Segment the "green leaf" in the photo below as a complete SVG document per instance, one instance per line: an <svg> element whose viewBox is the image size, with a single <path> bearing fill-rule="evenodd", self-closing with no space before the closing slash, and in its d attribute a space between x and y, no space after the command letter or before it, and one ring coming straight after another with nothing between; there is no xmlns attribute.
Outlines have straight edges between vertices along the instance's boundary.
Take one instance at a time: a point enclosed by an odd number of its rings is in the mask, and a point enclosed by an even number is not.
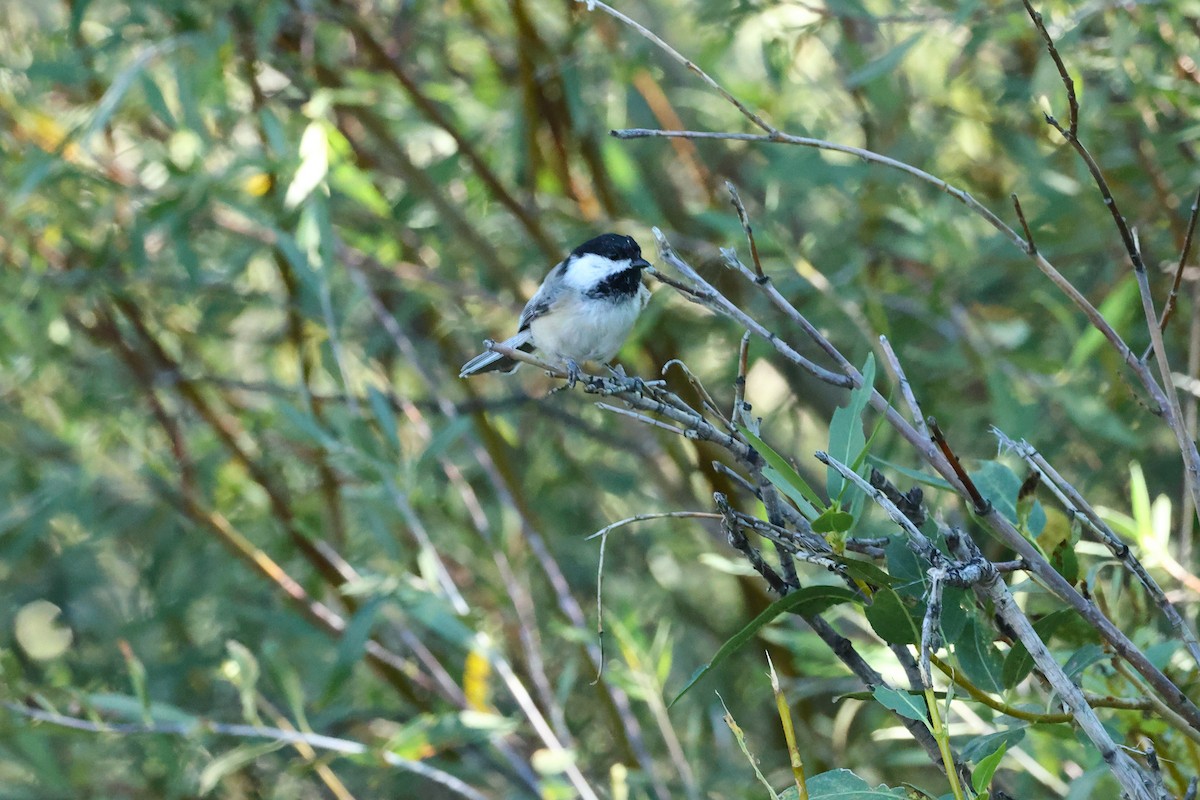
<svg viewBox="0 0 1200 800"><path fill-rule="evenodd" d="M1013 471L1000 462L987 461L977 470L971 472L971 477L982 495L987 500L1007 519L1016 526L1018 522L1017 497L1022 481ZM1029 533L1035 535L1042 530L1046 521L1045 511L1035 502L1027 520Z"/></svg>
<svg viewBox="0 0 1200 800"><path fill-rule="evenodd" d="M1104 648L1099 645L1091 644L1074 651L1062 668L1067 676L1078 682L1077 675L1090 666L1104 659L1106 655Z"/></svg>
<svg viewBox="0 0 1200 800"><path fill-rule="evenodd" d="M992 628L973 619L967 623L962 635L954 644L954 652L960 668L969 680L984 691L995 693L1002 691L1005 687L1003 675L1004 667L1004 657L992 642Z"/></svg>
<svg viewBox="0 0 1200 800"><path fill-rule="evenodd" d="M286 742L278 741L236 747L212 760L201 772L199 779L198 794L205 795L212 791L223 779L268 754L287 746Z"/></svg>
<svg viewBox="0 0 1200 800"><path fill-rule="evenodd" d="M810 800L893 800L906 798L905 790L898 788L890 788L883 785L873 788L864 780L849 770L839 769L812 776L805 781ZM793 785L780 795L781 800L795 800L798 796L798 788Z"/></svg>
<svg viewBox="0 0 1200 800"><path fill-rule="evenodd" d="M964 760L980 764L987 754L994 752L997 748L1014 746L1024 738L1026 726L1025 725L970 738L961 750L961 756Z"/></svg>
<svg viewBox="0 0 1200 800"><path fill-rule="evenodd" d="M804 493L791 483L782 473L770 466L764 466L763 474L771 484L784 493L788 498L792 500L805 518L811 521L819 517L822 512L817 509L825 507L823 503L819 503L815 506Z"/></svg>
<svg viewBox="0 0 1200 800"><path fill-rule="evenodd" d="M876 593L871 604L864 611L873 630L885 641L892 644L914 644L920 641L920 621L913 615L923 613L923 607L912 597L902 596L889 587Z"/></svg>
<svg viewBox="0 0 1200 800"><path fill-rule="evenodd" d="M765 626L781 614L790 612L803 616L815 615L834 605L862 600L860 595L845 587L820 585L802 588L774 602L723 644L710 661L696 670L687 683L671 701L669 706L673 705L712 670L747 643Z"/></svg>
<svg viewBox="0 0 1200 800"><path fill-rule="evenodd" d="M896 70L907 55L909 51L920 39L923 34L919 32L911 35L895 47L866 65L845 79L844 85L849 89L854 89Z"/></svg>
<svg viewBox="0 0 1200 800"><path fill-rule="evenodd" d="M877 686L873 692L874 698L883 705L908 719L928 724L928 710L923 696L900 691L884 686Z"/></svg>
<svg viewBox="0 0 1200 800"><path fill-rule="evenodd" d="M354 665L360 660L376 618L387 596L379 595L372 598L357 610L347 625L337 645L335 660L328 672L323 693L323 702L329 702L337 691L344 685Z"/></svg>
<svg viewBox="0 0 1200 800"><path fill-rule="evenodd" d="M885 548L887 568L888 573L893 576L895 589L902 594L918 598L924 596L926 576L922 562L909 545L907 539L904 535L897 534L892 536Z"/></svg>
<svg viewBox="0 0 1200 800"><path fill-rule="evenodd" d="M902 475L917 482L942 490L953 491L949 483L939 477L931 476L917 470L902 466L868 453L867 462L874 466L890 472Z"/></svg>
<svg viewBox="0 0 1200 800"><path fill-rule="evenodd" d="M870 562L852 558L843 557L837 560L845 569L848 576L874 586L890 586L897 582L895 578L887 572Z"/></svg>
<svg viewBox="0 0 1200 800"><path fill-rule="evenodd" d="M767 465L764 469L764 475L774 485L795 501L803 514L810 520L816 519L826 506L816 493L791 466L786 460L760 438L744 426L739 424L738 429L755 450L762 456Z"/></svg>
<svg viewBox="0 0 1200 800"><path fill-rule="evenodd" d="M394 451L399 449L398 429L395 416L389 398L374 386L368 386L367 390L369 402L375 417L386 437L389 444Z"/></svg>
<svg viewBox="0 0 1200 800"><path fill-rule="evenodd" d="M854 522L854 516L847 512L837 510L834 506L824 512L816 519L812 521L813 532L822 533L834 532L843 533L848 531Z"/></svg>
<svg viewBox="0 0 1200 800"><path fill-rule="evenodd" d="M966 625L970 617L969 609L974 609L974 596L965 589L958 587L945 587L943 595L942 612L940 622L941 635L948 642L956 642L963 634Z"/></svg>
<svg viewBox="0 0 1200 800"><path fill-rule="evenodd" d="M874 353L869 356L861 371L863 380L862 385L852 390L847 405L835 410L830 423L828 454L845 465L851 466L859 459L866 446L863 419L863 415L872 394L875 371ZM830 466L827 470L827 492L831 501L841 496L848 481Z"/></svg>
<svg viewBox="0 0 1200 800"><path fill-rule="evenodd" d="M1014 643L1011 649L1005 658L1002 670L1002 681L1004 688L1011 689L1023 680L1033 668L1033 660L1025 646L1018 641ZM1043 642L1047 642L1056 630L1071 619L1075 612L1070 609L1059 609L1034 622L1033 627Z"/></svg>
<svg viewBox="0 0 1200 800"><path fill-rule="evenodd" d="M978 762L972 776L972 783L976 794L983 795L991 781L1007 749L1007 742L1002 742L997 750Z"/></svg>

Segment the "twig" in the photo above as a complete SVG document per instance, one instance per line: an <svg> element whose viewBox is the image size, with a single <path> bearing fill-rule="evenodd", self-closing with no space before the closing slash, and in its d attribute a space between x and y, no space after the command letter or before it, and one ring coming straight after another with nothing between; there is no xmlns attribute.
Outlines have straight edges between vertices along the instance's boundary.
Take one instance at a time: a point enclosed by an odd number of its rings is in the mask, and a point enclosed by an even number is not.
<svg viewBox="0 0 1200 800"><path fill-rule="evenodd" d="M757 246L745 207L735 186L731 181L726 181L725 184L748 241L757 280L761 282L769 279L763 271Z"/></svg>
<svg viewBox="0 0 1200 800"><path fill-rule="evenodd" d="M683 436L687 437L688 429L677 427L652 418L644 414L618 407L603 402L599 402L595 405L602 410L608 411L619 415L628 417L642 422L651 426Z"/></svg>
<svg viewBox="0 0 1200 800"><path fill-rule="evenodd" d="M1139 581L1160 611L1176 631L1194 662L1200 667L1200 643L1190 625L1170 601L1163 590L1145 568L1129 546L1108 526L1080 493L1032 446L1024 440L1014 441L993 425L992 430L1002 446L1016 453L1038 474L1043 476L1047 485L1073 519L1079 519Z"/></svg>
<svg viewBox="0 0 1200 800"><path fill-rule="evenodd" d="M1185 268L1191 252L1194 234L1200 214L1200 189L1198 189L1197 194L1192 203L1188 225L1186 231L1185 238L1169 295L1165 304L1159 325L1161 331L1165 332L1168 323L1176 307L1177 297ZM1149 356L1149 350L1142 356L1143 360Z"/></svg>
<svg viewBox="0 0 1200 800"><path fill-rule="evenodd" d="M696 64L682 55L657 35L629 17L599 0L576 0L587 6L588 10L599 9L625 24L653 43L679 63L700 77L704 82L741 112L750 122L770 135L776 134L777 130L725 89Z"/></svg>
<svg viewBox="0 0 1200 800"><path fill-rule="evenodd" d="M1175 707L1194 729L1200 731L1200 708L1137 647L1126 634L1061 576L1032 543L1023 536L1010 521L991 507L979 520L1017 554L1028 570L1056 595L1077 612L1171 704ZM974 502L956 470L929 437L923 436L896 411L878 391L872 391L870 403L905 440L958 492ZM670 262L701 286L709 306L740 322L749 316L701 279L692 267L670 251ZM839 353L839 361L853 386L861 385L862 374ZM816 330L812 335L820 346L837 350ZM790 345L779 345L773 337L768 339L785 358L791 350ZM1133 363L1144 370L1144 366L1130 354ZM756 324L752 331L766 330ZM1158 388L1151 378L1148 387Z"/></svg>
<svg viewBox="0 0 1200 800"><path fill-rule="evenodd" d="M1027 244L1027 254L1032 256L1037 254L1037 248L1031 231L1017 195L1014 191L1011 196L1015 211L1024 233L1025 240Z"/></svg>
<svg viewBox="0 0 1200 800"><path fill-rule="evenodd" d="M749 343L752 336L751 331L745 331L742 336L739 347L738 368L738 373L734 383L734 400L730 418L735 422L743 422L751 410L750 404L744 401L747 386L748 358Z"/></svg>
<svg viewBox="0 0 1200 800"><path fill-rule="evenodd" d="M766 340L783 356L824 382L849 389L854 385L851 379L819 366L802 355L780 338L751 317L722 295L686 262L679 258L660 230L654 227L653 232L658 243L662 260L670 264L703 292L707 303L725 315L734 318L746 329Z"/></svg>
<svg viewBox="0 0 1200 800"><path fill-rule="evenodd" d="M774 592L782 596L787 594L790 590L789 584L768 564L764 560L760 552L750 544L742 528L741 522L730 505L726 496L717 491L714 495L714 500L723 518L723 524L730 546L739 551L763 578Z"/></svg>
<svg viewBox="0 0 1200 800"><path fill-rule="evenodd" d="M1186 428L1177 394L1172 387L1171 371L1162 335L1163 331L1156 313L1146 268L1136 231L1130 228L1113 195L1098 163L1077 136L1078 106L1073 84L1040 15L1032 7L1029 0L1022 0L1058 69L1068 96L1070 108L1070 124L1066 129L1050 114L1045 115L1046 121L1062 134L1086 166L1112 218L1132 264L1159 374L1161 385L1154 382L1148 373L1141 379L1159 405L1159 411L1174 434L1188 474L1186 484L1196 506L1200 506L1200 451ZM1157 390L1151 389L1153 383Z"/></svg>
<svg viewBox="0 0 1200 800"><path fill-rule="evenodd" d="M952 468L969 495L974 506L975 513L981 516L987 515L992 507L990 501L984 498L962 466L957 456L950 447L936 421L933 417L928 417L926 421L932 438Z"/></svg>
<svg viewBox="0 0 1200 800"><path fill-rule="evenodd" d="M1045 43L1048 51L1058 71L1067 94L1069 109L1069 128L1066 134L1072 138L1077 135L1079 107L1075 91L1074 83L1068 72L1044 23L1042 15L1034 10L1029 0L1022 0L1024 5Z"/></svg>
<svg viewBox="0 0 1200 800"><path fill-rule="evenodd" d="M879 340L889 366L898 384L901 394L909 408L913 423L918 431L925 437L930 437L923 413L913 391L912 387L889 340L886 336L880 335Z"/></svg>
<svg viewBox="0 0 1200 800"><path fill-rule="evenodd" d="M677 366L685 375L690 384L700 397L703 407L720 421L731 433L736 432L736 428L730 419L726 418L719 408L716 402L703 384L685 363L679 359L672 359L662 366L660 373L665 375L670 367Z"/></svg>
<svg viewBox="0 0 1200 800"><path fill-rule="evenodd" d="M940 567L954 571L946 576L946 580L973 587L977 593L991 601L997 613L1014 631L1048 681L1070 709L1080 727L1096 747L1120 784L1133 800L1161 800L1147 790L1141 768L1114 743L1079 688L1065 673L1036 632L1029 620L1017 605L993 566L982 555L968 536L956 536L950 543L961 563L952 565L882 492L872 487L850 468L821 451L815 456L867 493L905 533L911 546L934 567Z"/></svg>
<svg viewBox="0 0 1200 800"><path fill-rule="evenodd" d="M303 744L313 748L345 755L371 755L389 765L424 777L463 797L473 800L487 800L486 796L453 775L423 762L402 758L387 748L372 748L360 742L338 737L277 728L215 722L201 719L186 722L106 723L64 715L6 701L4 706L12 712L36 721L71 729L95 733L127 736L143 734L189 737L207 733L244 739L263 739L293 744Z"/></svg>
<svg viewBox="0 0 1200 800"><path fill-rule="evenodd" d="M943 586L947 575L946 569L941 567L931 567L927 570L928 584L926 596L926 611L922 620L919 663L922 683L925 689L933 689L933 684L929 658L941 645L941 638L938 632L942 613Z"/></svg>

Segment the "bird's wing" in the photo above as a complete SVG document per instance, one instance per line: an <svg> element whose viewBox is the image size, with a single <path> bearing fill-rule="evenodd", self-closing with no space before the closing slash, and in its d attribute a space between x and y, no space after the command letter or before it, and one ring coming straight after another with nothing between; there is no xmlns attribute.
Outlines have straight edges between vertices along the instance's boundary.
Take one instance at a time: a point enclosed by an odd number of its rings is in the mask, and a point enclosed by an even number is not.
<svg viewBox="0 0 1200 800"><path fill-rule="evenodd" d="M533 297L529 300L520 316L518 328L519 333L527 330L534 320L545 315L553 309L561 305L568 293L562 279L562 263L551 271Z"/></svg>

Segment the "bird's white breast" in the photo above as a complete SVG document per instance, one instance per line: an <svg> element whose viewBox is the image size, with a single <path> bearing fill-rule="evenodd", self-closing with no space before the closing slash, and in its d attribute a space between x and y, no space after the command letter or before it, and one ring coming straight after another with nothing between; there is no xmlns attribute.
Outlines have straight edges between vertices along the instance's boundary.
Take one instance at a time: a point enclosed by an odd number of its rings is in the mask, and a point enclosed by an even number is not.
<svg viewBox="0 0 1200 800"><path fill-rule="evenodd" d="M530 328L535 346L551 360L561 363L571 360L580 363L587 361L606 363L616 355L649 297L649 291L642 285L636 297L618 301L590 299L575 291L571 291L571 297L551 313L532 321Z"/></svg>

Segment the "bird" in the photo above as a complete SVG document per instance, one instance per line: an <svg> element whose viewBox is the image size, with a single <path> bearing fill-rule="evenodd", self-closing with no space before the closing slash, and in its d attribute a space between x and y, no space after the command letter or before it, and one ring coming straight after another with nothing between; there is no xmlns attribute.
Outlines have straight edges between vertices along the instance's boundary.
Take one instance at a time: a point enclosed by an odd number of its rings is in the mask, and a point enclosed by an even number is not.
<svg viewBox="0 0 1200 800"><path fill-rule="evenodd" d="M570 386L580 377L580 364L591 361L608 364L622 346L638 316L649 300L650 293L641 280L642 270L650 267L633 237L614 233L604 233L579 245L550 271L520 315L517 333L502 343L506 347L527 352L537 351L546 360L566 370ZM493 371L513 372L520 363L498 352L487 351L467 361L460 370L460 378Z"/></svg>

